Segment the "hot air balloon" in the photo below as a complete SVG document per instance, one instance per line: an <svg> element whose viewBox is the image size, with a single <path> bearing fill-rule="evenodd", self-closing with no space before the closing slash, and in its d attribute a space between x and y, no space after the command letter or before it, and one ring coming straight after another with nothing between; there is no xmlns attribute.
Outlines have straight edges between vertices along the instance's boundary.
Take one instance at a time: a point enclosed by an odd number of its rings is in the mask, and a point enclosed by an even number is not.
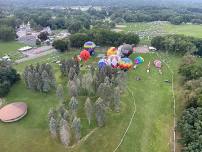
<svg viewBox="0 0 202 152"><path fill-rule="evenodd" d="M98 63L98 68L101 69L102 69L108 65L108 61L105 59L100 59Z"/></svg>
<svg viewBox="0 0 202 152"><path fill-rule="evenodd" d="M80 58L83 60L81 61L87 62L88 61L90 57L90 53L86 50L84 50L80 52Z"/></svg>
<svg viewBox="0 0 202 152"><path fill-rule="evenodd" d="M108 57L108 60L109 66L110 64L112 68L117 68L119 64L119 61L122 59L117 55L112 55Z"/></svg>
<svg viewBox="0 0 202 152"><path fill-rule="evenodd" d="M162 62L159 60L155 60L154 63L155 67L160 69L162 66Z"/></svg>
<svg viewBox="0 0 202 152"><path fill-rule="evenodd" d="M133 53L133 45L125 44L120 46L119 47L117 52L117 56L118 54L121 58L128 57Z"/></svg>
<svg viewBox="0 0 202 152"><path fill-rule="evenodd" d="M132 68L133 64L131 60L132 59L126 58L121 58L121 60L119 62L119 68L123 70L127 70L131 68Z"/></svg>
<svg viewBox="0 0 202 152"><path fill-rule="evenodd" d="M95 48L96 46L94 42L90 41L86 42L85 41L84 48L85 49L89 52L91 56L94 55L95 55Z"/></svg>
<svg viewBox="0 0 202 152"><path fill-rule="evenodd" d="M139 57L135 58L134 62L136 63L134 64L141 64L145 61L144 60L141 56L137 56Z"/></svg>
<svg viewBox="0 0 202 152"><path fill-rule="evenodd" d="M107 52L107 56L116 55L117 53L117 49L114 47L110 47L112 48L109 48Z"/></svg>

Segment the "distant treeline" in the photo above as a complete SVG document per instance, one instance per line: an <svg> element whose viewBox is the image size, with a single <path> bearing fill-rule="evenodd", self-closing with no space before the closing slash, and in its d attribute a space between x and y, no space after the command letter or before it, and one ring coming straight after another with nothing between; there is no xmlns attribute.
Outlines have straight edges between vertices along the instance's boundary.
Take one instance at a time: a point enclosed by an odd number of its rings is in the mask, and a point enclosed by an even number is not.
<svg viewBox="0 0 202 152"><path fill-rule="evenodd" d="M23 22L26 23L30 22L32 28L39 31L44 27L50 26L52 30L63 29L67 29L71 33L75 33L80 32L94 28L110 29L114 28L116 24L120 24L128 22L141 22L164 21L168 21L174 24L190 23L197 24L202 24L202 8L179 8L157 7L152 7L130 8L123 7L117 6L119 7L100 7L100 9L96 9L92 7L85 11L77 10L69 8L67 9L59 9L37 8L38 9L24 8L22 9L16 8L12 10L5 9L0 10L0 35L4 35L4 33L10 33L5 37L0 37L1 40L9 40L15 38L14 32L15 28L20 26Z"/></svg>

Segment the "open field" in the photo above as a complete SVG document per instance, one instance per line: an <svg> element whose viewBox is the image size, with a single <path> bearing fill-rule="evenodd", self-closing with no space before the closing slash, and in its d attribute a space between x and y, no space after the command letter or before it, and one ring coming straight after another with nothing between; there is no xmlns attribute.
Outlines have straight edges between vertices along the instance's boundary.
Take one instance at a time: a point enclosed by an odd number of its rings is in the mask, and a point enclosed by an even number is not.
<svg viewBox="0 0 202 152"><path fill-rule="evenodd" d="M136 69L128 72L128 87L134 94L136 106L136 113L134 119L124 140L118 151L123 152L132 152L136 151L141 152L167 152L171 151L172 145L171 138L172 140L173 112L173 102L172 98L171 85L163 82L166 79L171 79L171 74L165 66L163 68L163 75L160 75L153 65L150 74L146 73L147 64L157 58L156 54L144 54L145 62ZM20 150L22 152L41 152L45 151L49 152L53 152L57 151L62 152L67 150L57 141L51 139L48 129L48 124L47 115L49 108L58 104L58 102L54 92L47 94L48 95L27 90L22 80L12 88L12 89L6 100L9 101L17 100L26 102L28 105L28 114L25 118L18 122L10 124L6 124L0 123L0 151L11 152L16 152L16 150ZM107 117L107 124L104 128L100 128L94 133L88 139L85 143L69 150L73 152L89 152L93 151L102 152L112 152L118 144L129 122L134 109L134 100L132 97L130 92L126 89L121 99L122 100L121 111L120 113L116 113L108 112ZM60 76L59 66L52 62L64 58L71 57L79 52L72 52L63 54L55 53L33 60L31 60L15 66L18 71L22 73L26 65L30 64L34 64L38 62L43 63L51 63L53 66L55 71L57 82L64 84L67 100L68 98L66 83ZM96 126L94 124L89 127L85 118L84 113L81 109L79 114L82 119L82 134L85 135ZM180 61L180 58L174 56L170 56L165 58L174 70L177 77L177 73L176 71ZM80 108L83 106L85 98L79 97ZM142 77L142 81L135 81L136 76ZM95 63L93 58L91 59L88 64ZM135 54L130 58L133 58L139 54Z"/></svg>
<svg viewBox="0 0 202 152"><path fill-rule="evenodd" d="M20 56L20 52L17 51L18 49L24 46L23 44L19 43L16 41L8 42L4 42L0 41L0 57L7 55L8 55L13 59L15 59Z"/></svg>
<svg viewBox="0 0 202 152"><path fill-rule="evenodd" d="M183 34L189 36L197 37L198 38L202 38L202 25L185 24L177 25L173 25L167 22L163 22L159 21L158 22L140 23L127 23L123 25L125 26L117 26L116 30L119 32L121 31L126 32L134 32L139 35L143 42L148 42L152 37L161 35L172 34Z"/></svg>

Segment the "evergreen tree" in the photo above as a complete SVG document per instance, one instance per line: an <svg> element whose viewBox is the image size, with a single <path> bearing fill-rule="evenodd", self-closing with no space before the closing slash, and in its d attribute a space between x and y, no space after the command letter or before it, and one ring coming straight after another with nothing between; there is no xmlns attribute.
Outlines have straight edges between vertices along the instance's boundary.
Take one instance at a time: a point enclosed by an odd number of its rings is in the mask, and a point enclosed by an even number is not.
<svg viewBox="0 0 202 152"><path fill-rule="evenodd" d="M61 119L60 122L60 130L59 131L60 135L60 139L63 145L68 146L70 143L71 137L70 128L67 121L63 119Z"/></svg>
<svg viewBox="0 0 202 152"><path fill-rule="evenodd" d="M51 117L49 123L49 129L51 134L53 138L56 138L57 136L57 122L55 118L53 117Z"/></svg>
<svg viewBox="0 0 202 152"><path fill-rule="evenodd" d="M71 67L69 71L68 78L69 80L73 80L75 75L76 75L76 73L75 68Z"/></svg>
<svg viewBox="0 0 202 152"><path fill-rule="evenodd" d="M50 84L48 80L44 80L43 83L43 89L42 87L43 92L47 93L48 92L49 92L51 88Z"/></svg>
<svg viewBox="0 0 202 152"><path fill-rule="evenodd" d="M76 84L75 81L71 80L68 82L68 86L69 92L70 97L74 97L73 96L75 97L78 96L78 89Z"/></svg>
<svg viewBox="0 0 202 152"><path fill-rule="evenodd" d="M64 101L64 90L62 85L60 85L57 87L56 94L62 104Z"/></svg>
<svg viewBox="0 0 202 152"><path fill-rule="evenodd" d="M105 107L103 103L103 99L99 98L98 99L95 104L95 108L96 116L97 124L99 127L103 127L105 124Z"/></svg>
<svg viewBox="0 0 202 152"><path fill-rule="evenodd" d="M79 118L75 117L72 123L72 128L74 129L74 133L77 141L79 141L81 137L81 123Z"/></svg>
<svg viewBox="0 0 202 152"><path fill-rule="evenodd" d="M91 102L90 98L87 98L86 102L85 103L85 110L86 116L88 120L89 126L91 123L92 118L93 120L93 106Z"/></svg>
<svg viewBox="0 0 202 152"><path fill-rule="evenodd" d="M78 108L78 100L74 97L72 97L69 103L69 108L71 113L72 119L76 116Z"/></svg>

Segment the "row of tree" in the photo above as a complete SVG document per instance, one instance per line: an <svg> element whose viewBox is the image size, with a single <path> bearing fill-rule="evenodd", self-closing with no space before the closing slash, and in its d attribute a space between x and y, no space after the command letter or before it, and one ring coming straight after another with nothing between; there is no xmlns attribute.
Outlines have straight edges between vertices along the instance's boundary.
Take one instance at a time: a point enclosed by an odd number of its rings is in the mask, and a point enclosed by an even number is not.
<svg viewBox="0 0 202 152"><path fill-rule="evenodd" d="M56 86L55 78L53 70L51 66L52 65L46 64L38 64L35 66L32 65L26 66L25 70L23 74L25 83L27 88L33 90L47 93L48 92L53 88L57 87Z"/></svg>
<svg viewBox="0 0 202 152"><path fill-rule="evenodd" d="M77 48L82 47L85 42L91 40L91 41L93 40L97 45L114 46L118 46L124 43L133 44L138 44L140 40L138 35L137 35L133 33L119 33L115 32L105 29L91 29L93 30L86 31L82 33L77 33L70 36L70 43L72 47L76 47Z"/></svg>
<svg viewBox="0 0 202 152"><path fill-rule="evenodd" d="M168 35L164 36L158 36L153 38L151 42L151 45L155 47L158 50L166 52L174 53L183 55L187 53L192 53L196 54L201 55L202 49L202 39L195 38L182 35Z"/></svg>
<svg viewBox="0 0 202 152"><path fill-rule="evenodd" d="M96 121L98 127L103 127L106 123L106 109L112 109L116 112L120 112L120 99L121 91L124 90L126 78L125 72L113 72L111 67L107 67L103 69L98 71L92 66L91 66L89 71L85 74L81 75L78 63L70 59L71 60L61 61L61 70L62 76L67 77L68 81L68 87L69 97L71 98L69 102L65 100L65 95L63 86L61 85L57 86L56 94L60 102L59 107L55 109L51 109L49 113L49 127L51 135L55 138L59 138L66 147L75 143L74 141L78 142L81 138L81 121L78 115L78 110L80 102L76 99L80 96L86 96L86 101L83 107L85 112L86 118L88 121L89 126L91 126L92 122ZM89 96L90 96L95 100L95 96L97 100L93 102Z"/></svg>
<svg viewBox="0 0 202 152"><path fill-rule="evenodd" d="M201 100L202 94L202 74L201 69L202 71L202 66L198 64L197 65L196 58L194 57L189 55L184 57L182 65L180 67L179 72L183 78L183 88L184 98L186 105L186 107L182 114L181 118L178 120L178 124L177 127L181 134L181 137L180 142L183 146L183 151L187 152L194 151L202 151L201 140L200 142L202 131L201 121L202 113L202 107L201 109L202 104Z"/></svg>

